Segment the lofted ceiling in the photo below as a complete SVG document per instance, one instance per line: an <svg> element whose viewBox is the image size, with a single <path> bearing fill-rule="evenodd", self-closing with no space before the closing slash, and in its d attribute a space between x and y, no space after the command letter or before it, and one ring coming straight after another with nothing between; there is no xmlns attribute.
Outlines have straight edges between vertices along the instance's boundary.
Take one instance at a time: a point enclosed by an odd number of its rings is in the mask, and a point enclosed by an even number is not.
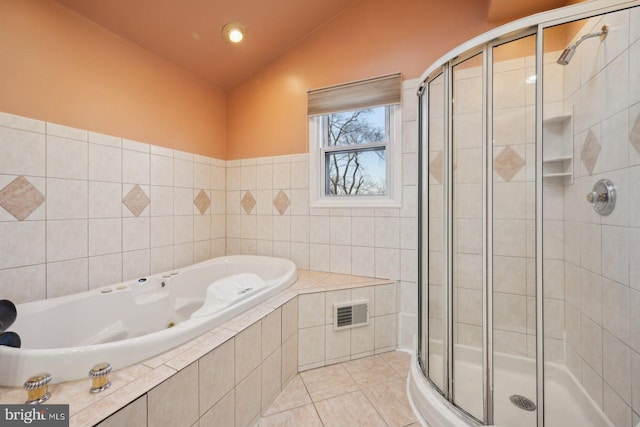
<svg viewBox="0 0 640 427"><path fill-rule="evenodd" d="M56 0L62 4L101 26L186 69L225 89L231 88L257 71L357 0L149 0ZM245 41L238 45L231 45L222 38L222 27L229 22L241 22L248 32Z"/></svg>
<svg viewBox="0 0 640 427"><path fill-rule="evenodd" d="M60 3L99 25L162 57L224 89L232 88L271 62L277 57L354 3L365 0L130 0L56 0ZM498 22L565 5L568 0L476 0L487 2L487 22ZM238 45L233 45L222 39L222 27L229 22L241 22L248 32L245 41Z"/></svg>
<svg viewBox="0 0 640 427"><path fill-rule="evenodd" d="M533 1L529 0L489 0L489 5L487 19L490 22L505 22L540 12L557 8L573 3L579 2L585 0L537 0Z"/></svg>

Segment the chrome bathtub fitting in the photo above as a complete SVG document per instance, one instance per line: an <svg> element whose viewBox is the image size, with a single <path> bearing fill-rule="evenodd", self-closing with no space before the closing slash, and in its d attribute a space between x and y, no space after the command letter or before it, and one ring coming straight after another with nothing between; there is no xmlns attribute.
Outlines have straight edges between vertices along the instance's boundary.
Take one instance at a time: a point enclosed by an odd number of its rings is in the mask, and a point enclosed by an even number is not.
<svg viewBox="0 0 640 427"><path fill-rule="evenodd" d="M23 387L28 392L28 398L25 404L39 404L44 402L49 399L52 394L48 392L48 384L52 381L52 376L47 373L41 373L28 378Z"/></svg>
<svg viewBox="0 0 640 427"><path fill-rule="evenodd" d="M112 365L106 362L95 364L89 372L89 376L92 380L92 386L90 389L90 393L96 393L101 392L107 389L111 386L111 382L109 380L109 374L112 370Z"/></svg>

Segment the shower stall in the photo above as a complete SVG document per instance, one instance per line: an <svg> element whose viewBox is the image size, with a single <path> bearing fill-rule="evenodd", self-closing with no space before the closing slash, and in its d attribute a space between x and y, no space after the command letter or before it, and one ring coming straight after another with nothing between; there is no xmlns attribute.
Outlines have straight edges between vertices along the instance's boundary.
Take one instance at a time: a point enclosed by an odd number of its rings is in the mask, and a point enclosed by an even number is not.
<svg viewBox="0 0 640 427"><path fill-rule="evenodd" d="M596 0L529 17L506 25L461 45L425 71L419 92L420 152L419 328L408 393L415 408L429 425L578 426L635 426L640 413L640 141L640 1Z"/></svg>

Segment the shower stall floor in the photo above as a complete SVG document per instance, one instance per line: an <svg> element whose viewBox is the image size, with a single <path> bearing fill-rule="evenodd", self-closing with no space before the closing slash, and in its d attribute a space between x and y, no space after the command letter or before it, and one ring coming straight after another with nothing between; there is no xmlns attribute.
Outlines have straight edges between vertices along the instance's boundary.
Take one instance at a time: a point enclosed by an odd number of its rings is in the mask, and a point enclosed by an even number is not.
<svg viewBox="0 0 640 427"><path fill-rule="evenodd" d="M584 389L565 366L554 363L545 363L545 426L560 427L571 425L578 425L582 427L596 427L613 426L603 412L589 397ZM536 411L528 411L520 408L509 400L512 395L524 396L536 403L535 359L498 353L494 357L494 421L496 426L536 426ZM482 390L482 357L480 351L471 347L456 345L455 350L454 374L455 380L453 387L456 404L480 419L483 413ZM432 381L437 385L442 385L442 370L436 368L431 374ZM432 354L429 360L431 367L442 366L442 356Z"/></svg>

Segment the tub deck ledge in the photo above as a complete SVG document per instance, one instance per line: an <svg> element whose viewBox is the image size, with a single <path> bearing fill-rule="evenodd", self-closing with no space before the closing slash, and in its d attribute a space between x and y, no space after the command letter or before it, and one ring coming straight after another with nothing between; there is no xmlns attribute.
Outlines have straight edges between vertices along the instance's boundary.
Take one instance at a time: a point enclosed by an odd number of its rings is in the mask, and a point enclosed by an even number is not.
<svg viewBox="0 0 640 427"><path fill-rule="evenodd" d="M312 293L381 285L395 283L392 280L305 270L298 270L298 280L286 290L219 326L182 345L137 364L115 371L111 375L112 386L103 392L96 394L89 393L90 379L65 382L48 386L52 394L46 404L70 404L70 426L90 426L95 425L124 407L241 332L299 295ZM0 387L0 404L19 404L25 401L26 393L22 388L12 387Z"/></svg>

